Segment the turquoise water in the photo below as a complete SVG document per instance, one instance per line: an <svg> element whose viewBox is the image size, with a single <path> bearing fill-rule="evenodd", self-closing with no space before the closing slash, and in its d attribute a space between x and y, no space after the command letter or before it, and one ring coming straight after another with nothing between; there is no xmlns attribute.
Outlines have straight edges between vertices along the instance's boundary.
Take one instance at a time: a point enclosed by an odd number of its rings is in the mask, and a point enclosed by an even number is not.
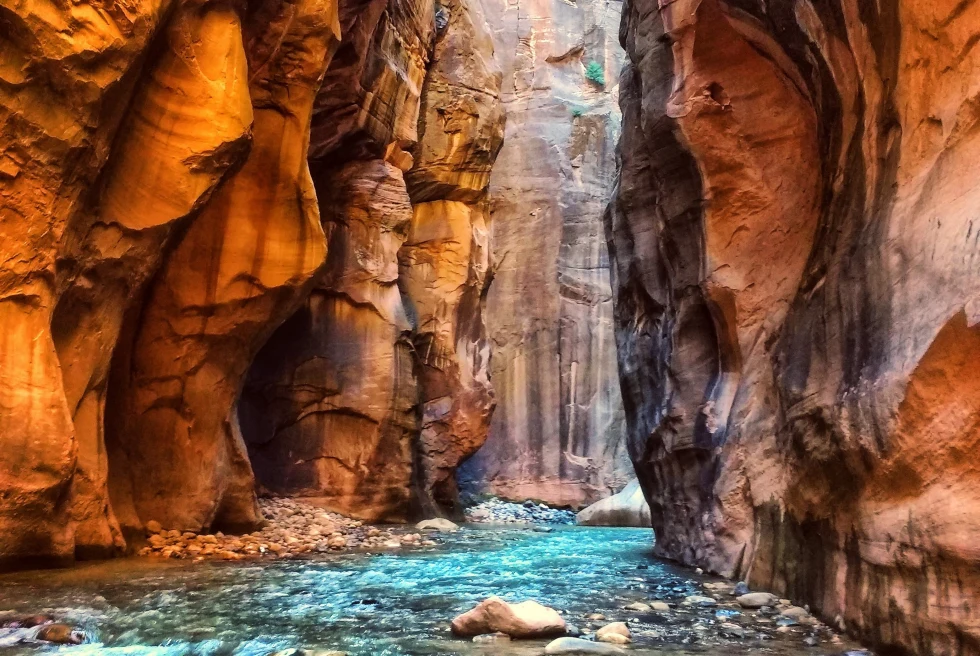
<svg viewBox="0 0 980 656"><path fill-rule="evenodd" d="M86 630L89 642L75 647L15 647L5 654L40 654L59 651L77 656L120 654L174 656L262 656L289 647L344 650L353 656L398 656L444 654L540 654L545 641L482 646L450 636L449 620L493 593L513 602L531 598L564 611L567 621L585 628L588 613L601 612L613 619L635 619L633 654L661 653L661 648L692 649L700 653L836 653L841 650L803 649L797 636L790 641L727 641L719 636L713 609L642 617L621 608L632 601L680 597L701 592L700 582L687 573L653 557L650 530L637 529L561 527L550 533L537 533L524 528L468 528L445 538L447 543L427 551L333 556L312 561L224 562L195 563L135 559L82 566L72 570L36 572L0 577L0 610L50 612Z"/></svg>

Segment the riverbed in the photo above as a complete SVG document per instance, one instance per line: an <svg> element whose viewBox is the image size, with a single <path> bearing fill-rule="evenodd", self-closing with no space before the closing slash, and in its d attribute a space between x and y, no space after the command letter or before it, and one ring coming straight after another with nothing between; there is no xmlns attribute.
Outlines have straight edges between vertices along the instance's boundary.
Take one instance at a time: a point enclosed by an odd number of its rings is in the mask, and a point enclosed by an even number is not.
<svg viewBox="0 0 980 656"><path fill-rule="evenodd" d="M38 654L165 656L262 656L287 648L338 650L356 656L504 655L525 656L542 653L546 640L484 645L454 638L448 629L451 619L493 593L509 601L533 599L560 610L570 624L591 630L610 621L629 620L635 638L627 653L643 655L662 654L839 654L858 647L850 643L834 644L830 633L807 626L789 627L778 633L774 621L751 611L682 605L686 596L705 594L702 577L654 557L649 529L557 527L548 533L526 527L468 526L456 533L440 535L443 544L426 549L386 553L329 555L304 560L199 562L136 558L82 565L72 569L22 573L0 577L0 610L49 614L85 630L86 643L69 647L26 645L6 648L11 656ZM626 611L629 603L661 599L677 605L668 613ZM814 648L802 644L812 634L822 641ZM734 635L721 625L745 627ZM598 612L605 620L587 619Z"/></svg>

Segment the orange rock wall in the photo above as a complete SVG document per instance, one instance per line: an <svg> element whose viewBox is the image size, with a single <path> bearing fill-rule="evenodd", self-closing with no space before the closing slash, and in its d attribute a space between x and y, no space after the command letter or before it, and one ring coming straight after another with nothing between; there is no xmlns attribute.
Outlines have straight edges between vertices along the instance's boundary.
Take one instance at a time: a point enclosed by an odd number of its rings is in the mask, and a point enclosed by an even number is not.
<svg viewBox="0 0 980 656"><path fill-rule="evenodd" d="M976 365L980 288L974 207L980 196L968 162L980 149L977 110L980 12L961 2L776 3L764 8L713 0L682 0L659 7L646 0L631 0L624 11L621 35L630 59L622 77L622 167L616 196L607 213L622 388L630 426L630 453L651 506L658 552L803 601L875 644L921 654L980 654L977 564L980 538L972 452L980 439L980 399L969 367Z"/></svg>
<svg viewBox="0 0 980 656"><path fill-rule="evenodd" d="M385 429L363 442L363 431L331 445L359 461L357 475L328 467L293 467L295 476L355 507L360 476L379 477L384 509L402 518L416 503L416 464L420 417L410 316L398 286L400 248L410 234L414 211L403 175L412 168L425 80L437 47L435 5L421 0L339 4L333 0L257 0L253 2L177 4L164 0L110 5L0 5L0 327L0 569L121 553L151 518L168 528L241 530L258 524L255 479L241 423L259 393L245 379L282 322L294 329L304 316L316 325L303 336L341 356L327 366L296 371L294 392L314 379L334 396L336 416L316 425L321 437L341 432L359 398L370 398ZM477 200L496 150L479 144L472 165L458 158L448 163ZM310 411L314 401L280 403L274 394L261 419ZM462 51L447 51L445 67L474 51L492 63L492 43L484 37ZM475 111L492 127L502 120L491 93ZM467 432L462 453L481 437ZM343 349L352 339L365 349Z"/></svg>

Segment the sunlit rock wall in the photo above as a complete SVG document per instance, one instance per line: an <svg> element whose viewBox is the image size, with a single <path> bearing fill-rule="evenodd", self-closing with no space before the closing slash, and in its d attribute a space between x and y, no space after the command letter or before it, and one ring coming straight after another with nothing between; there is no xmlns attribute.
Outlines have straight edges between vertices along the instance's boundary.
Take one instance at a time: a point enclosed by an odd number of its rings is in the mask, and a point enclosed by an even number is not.
<svg viewBox="0 0 980 656"><path fill-rule="evenodd" d="M257 525L256 486L239 417L273 433L258 436L263 450L289 420L288 448L260 463L263 472L284 461L286 492L305 486L381 516L394 517L415 503L421 410L413 341L416 325L399 288L399 251L412 233L415 213L403 175L412 168L425 78L438 48L436 5L422 0L338 4L333 0L265 0L179 4L164 0L105 5L0 4L0 429L0 569L121 553L149 520L181 530L247 530ZM485 203L485 179L499 145L500 110L490 101L473 111L494 126L489 144L461 150L475 160L452 162L473 193L464 202ZM474 48L491 62L491 41L476 30L463 37L466 48L446 51L441 67L464 66ZM358 421L376 425L320 454L324 437ZM480 324L478 307L458 306L456 324ZM294 365L287 379L268 367L270 353ZM270 338L286 319L292 350ZM266 386L245 385L250 369L267 373ZM449 467L476 447L469 433ZM486 251L477 264L480 295L486 284ZM458 363L485 361L481 358L454 351ZM328 366L316 359L325 353L335 358ZM245 409L238 399L247 386Z"/></svg>
<svg viewBox="0 0 980 656"><path fill-rule="evenodd" d="M809 603L872 642L918 654L980 654L980 520L976 448L980 442L980 396L974 371L980 363L980 287L976 209L980 195L972 164L980 150L980 7L956 1L883 3L783 1L762 5L705 0L667 4L630 0L623 13L622 36L631 63L622 75L622 164L618 191L608 215L619 361L632 456L651 507L659 552Z"/></svg>
<svg viewBox="0 0 980 656"><path fill-rule="evenodd" d="M408 189L414 208L410 231L399 256L400 273L399 284L412 320L419 389L420 430L417 455L420 503L425 514L448 513L458 515L456 467L486 442L495 401L490 379L490 347L484 319L485 297L490 281L490 260L488 190L490 175L504 138L504 112L500 102L501 73L494 55L494 44L479 0L447 0L439 5L436 20L438 30L431 68L425 82L421 110L419 143L415 151L415 165L407 174Z"/></svg>
<svg viewBox="0 0 980 656"><path fill-rule="evenodd" d="M484 1L504 75L502 99L508 116L505 142L491 177L491 245L495 260L494 281L488 294L486 315L492 353L491 379L498 398L486 446L463 467L464 487L516 499L534 498L557 504L581 507L621 489L633 475L625 444L626 428L617 375L608 260L601 219L615 176L615 145L619 135L618 74L625 55L617 39L621 3L614 0L550 0L539 2ZM586 76L590 66L599 73L595 82Z"/></svg>
<svg viewBox="0 0 980 656"><path fill-rule="evenodd" d="M408 150L416 143L419 105L435 32L434 5L426 0L401 0L389 3L343 3L339 13L344 37L320 93L313 124L311 158L329 249L326 265L315 279L313 292L302 308L279 329L259 355L246 383L240 418L260 485L271 492L313 497L332 509L371 520L403 520L414 512L414 469L418 396L408 319L398 286L398 253L408 234L413 211L403 176L413 163Z"/></svg>
<svg viewBox="0 0 980 656"><path fill-rule="evenodd" d="M477 4L462 2L440 4L416 0L389 4L375 20L374 37L367 37L362 6L341 6L341 25L353 25L325 82L313 128L315 173L329 244L328 260L306 305L277 332L260 355L246 385L242 419L261 485L271 491L312 497L331 508L368 519L405 519L418 514L453 513L456 502L455 467L485 441L493 400L487 373L488 352L481 313L489 260L485 214L487 180L502 139L503 116L497 101L500 83L491 39ZM360 44L368 44L368 56L354 57ZM356 105L336 100L344 96L360 99Z"/></svg>

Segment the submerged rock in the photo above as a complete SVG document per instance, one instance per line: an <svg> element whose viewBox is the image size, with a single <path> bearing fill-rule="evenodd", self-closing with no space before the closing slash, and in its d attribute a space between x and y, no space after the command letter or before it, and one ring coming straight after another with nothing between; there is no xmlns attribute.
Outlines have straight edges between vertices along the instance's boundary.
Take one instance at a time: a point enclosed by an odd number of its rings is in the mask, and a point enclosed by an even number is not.
<svg viewBox="0 0 980 656"><path fill-rule="evenodd" d="M622 654L626 653L623 649L611 644L594 642L577 638L565 637L554 640L546 646L544 653L548 655L555 654L567 654L571 655L580 654Z"/></svg>
<svg viewBox="0 0 980 656"><path fill-rule="evenodd" d="M59 644L81 644L85 638L84 633L75 629L69 625L61 623L44 624L36 633L36 639L47 642Z"/></svg>
<svg viewBox="0 0 980 656"><path fill-rule="evenodd" d="M515 604L510 604L498 597L492 596L482 602L471 610L456 617L452 622L452 632L458 636L465 637L498 632L504 633L514 638L532 638L559 635L565 632L566 625L564 619L553 609L530 600Z"/></svg>
<svg viewBox="0 0 980 656"><path fill-rule="evenodd" d="M499 632L479 635L473 637L472 642L480 644L492 644L496 643L509 642L511 641L511 637L505 633Z"/></svg>

